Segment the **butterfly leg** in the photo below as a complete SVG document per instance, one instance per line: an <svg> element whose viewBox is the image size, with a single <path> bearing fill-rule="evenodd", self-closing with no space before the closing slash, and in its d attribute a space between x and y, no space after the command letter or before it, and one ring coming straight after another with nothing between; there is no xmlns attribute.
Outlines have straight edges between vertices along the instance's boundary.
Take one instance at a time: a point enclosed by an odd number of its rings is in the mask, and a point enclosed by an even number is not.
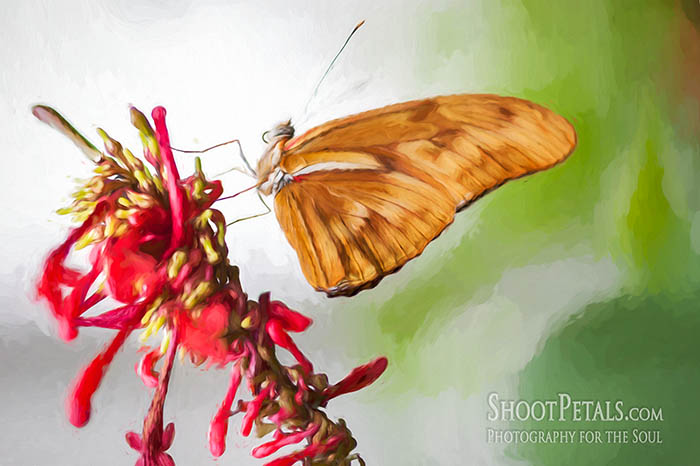
<svg viewBox="0 0 700 466"><path fill-rule="evenodd" d="M250 164L245 156L240 140L236 139L228 141L214 145L202 150L182 150L175 148L171 146L171 150L183 153L204 153L210 150L227 145L233 143L237 143L239 150L239 156L243 161L247 170L247 172L239 168L235 167L222 173L217 176L227 173L231 171L239 171L245 174L250 175L257 178L257 174Z"/></svg>
<svg viewBox="0 0 700 466"><path fill-rule="evenodd" d="M238 222L255 218L263 216L268 214L272 211L265 201L260 193L261 192L257 192L257 195L262 204L266 207L266 212L261 213L237 219L227 224L227 227L232 225Z"/></svg>

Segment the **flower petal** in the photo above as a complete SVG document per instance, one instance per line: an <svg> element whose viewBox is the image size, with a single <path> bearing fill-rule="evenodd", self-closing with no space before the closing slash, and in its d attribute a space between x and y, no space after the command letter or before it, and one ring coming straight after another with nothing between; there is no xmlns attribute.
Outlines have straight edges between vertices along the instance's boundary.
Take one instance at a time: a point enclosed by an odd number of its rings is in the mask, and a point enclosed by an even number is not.
<svg viewBox="0 0 700 466"><path fill-rule="evenodd" d="M307 374L313 373L313 367L311 363L301 352L290 336L285 332L283 323L275 318L269 320L266 324L266 331L274 343L288 350L297 360Z"/></svg>
<svg viewBox="0 0 700 466"><path fill-rule="evenodd" d="M165 428L162 437L162 442L161 449L164 451L170 448L174 439L175 431L175 425L171 421Z"/></svg>
<svg viewBox="0 0 700 466"><path fill-rule="evenodd" d="M123 303L132 303L138 298L148 294L161 285L157 271L157 261L153 256L139 251L138 246L138 234L124 236L113 243L105 250L106 285L111 297ZM140 284L137 290L135 286L136 282Z"/></svg>
<svg viewBox="0 0 700 466"><path fill-rule="evenodd" d="M303 431L293 433L283 434L278 438L272 441L268 442L253 449L252 456L256 458L262 458L274 453L282 447L298 443L314 435L320 429L320 424L312 424L310 427Z"/></svg>
<svg viewBox="0 0 700 466"><path fill-rule="evenodd" d="M222 456L226 448L226 438L228 427L228 420L231 414L231 408L242 377L240 367L237 362L232 369L230 385L225 398L210 424L208 435L208 440L211 453L216 457Z"/></svg>
<svg viewBox="0 0 700 466"><path fill-rule="evenodd" d="M248 436L251 432L253 423L259 412L263 402L269 395L274 385L271 383L258 394L253 400L248 403L242 424L241 431L242 436Z"/></svg>
<svg viewBox="0 0 700 466"><path fill-rule="evenodd" d="M281 321L285 330L292 332L301 332L307 329L312 322L312 320L298 312L291 310L283 303L279 301L271 301L269 310L270 315Z"/></svg>
<svg viewBox="0 0 700 466"><path fill-rule="evenodd" d="M156 461L157 466L175 466L175 462L174 461L170 455L166 453L161 453L157 458L157 463Z"/></svg>
<svg viewBox="0 0 700 466"><path fill-rule="evenodd" d="M140 452L142 449L142 441L140 435L130 430L125 436L127 442L131 448L135 450Z"/></svg>
<svg viewBox="0 0 700 466"><path fill-rule="evenodd" d="M136 371L146 387L153 388L157 387L159 374L154 369L155 364L161 355L160 351L158 349L145 353L135 367Z"/></svg>
<svg viewBox="0 0 700 466"><path fill-rule="evenodd" d="M280 458L276 459L265 464L264 466L290 466L299 461L301 461L307 458L313 459L324 454L339 444L343 440L344 436L340 435L331 436L324 444L312 444L301 450Z"/></svg>
<svg viewBox="0 0 700 466"><path fill-rule="evenodd" d="M324 398L326 402L333 398L341 395L359 390L371 384L383 373L387 366L388 362L385 357L380 357L362 366L353 369L349 375L336 384L327 388L323 393Z"/></svg>
<svg viewBox="0 0 700 466"><path fill-rule="evenodd" d="M93 360L82 372L74 383L71 393L68 399L67 408L69 421L76 427L82 427L89 421L91 410L91 398L98 387L107 368L111 362L116 352L120 348L131 331L131 328L120 331L102 353L98 354Z"/></svg>
<svg viewBox="0 0 700 466"><path fill-rule="evenodd" d="M71 306L72 299L64 299L62 287L66 286L84 289L84 276L79 272L65 265L64 263L73 245L93 226L96 221L102 217L107 207L106 202L100 202L95 208L92 214L79 227L72 229L66 240L58 247L51 252L45 262L42 275L37 286L37 295L48 300L52 312L58 323L60 337L68 342L77 336L77 331L73 322L76 311L75 306ZM81 310L80 305L77 310Z"/></svg>
<svg viewBox="0 0 700 466"><path fill-rule="evenodd" d="M123 329L128 327L141 318L145 305L141 303L136 305L128 305L117 308L92 317L80 318L76 318L74 321L75 324L81 326L94 326L103 328L118 329Z"/></svg>

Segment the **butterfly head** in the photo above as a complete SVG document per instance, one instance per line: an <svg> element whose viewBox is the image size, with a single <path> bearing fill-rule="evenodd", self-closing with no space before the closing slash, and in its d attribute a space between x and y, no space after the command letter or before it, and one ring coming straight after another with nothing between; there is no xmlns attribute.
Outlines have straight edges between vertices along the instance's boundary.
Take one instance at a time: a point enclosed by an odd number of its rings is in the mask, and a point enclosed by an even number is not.
<svg viewBox="0 0 700 466"><path fill-rule="evenodd" d="M284 144L294 136L294 128L289 120L276 125L273 129L266 132L263 137L267 145L266 149L258 162L257 170L259 185L259 191L264 194L268 195L279 190L279 185L285 178L284 174L279 166Z"/></svg>

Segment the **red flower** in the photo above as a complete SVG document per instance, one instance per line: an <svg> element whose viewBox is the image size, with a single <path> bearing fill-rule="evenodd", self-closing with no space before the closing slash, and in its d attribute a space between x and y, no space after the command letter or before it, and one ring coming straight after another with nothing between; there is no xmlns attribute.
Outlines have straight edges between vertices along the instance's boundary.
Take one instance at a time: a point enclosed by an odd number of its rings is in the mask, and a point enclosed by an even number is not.
<svg viewBox="0 0 700 466"><path fill-rule="evenodd" d="M206 180L197 158L194 175L181 180L173 158L162 106L153 110L154 131L146 117L133 107L130 114L144 144L144 158L153 166L154 174L141 161L100 129L106 152L100 152L53 110L47 107L35 107L34 114L70 136L97 165L96 174L77 195L69 210L82 224L70 232L66 241L48 255L37 289L38 295L47 300L58 325L60 337L69 340L77 336L79 327L96 326L119 331L110 344L80 373L71 390L68 402L68 417L75 426L84 426L90 418L91 399L116 352L134 329L142 328L142 341L162 332L160 348L146 347L135 369L147 387L154 389L154 396L140 435L131 431L125 436L129 445L141 454L136 466L172 466L174 461L166 452L174 439L174 423L163 428L163 410L176 350L189 354L193 363L223 366L232 362L231 384L212 420L208 435L210 450L215 457L224 454L229 416L243 412L241 435L248 436L254 428L260 438L274 431L273 438L253 450L253 457L267 457L286 445L308 443L303 449L272 461L267 465L290 465L307 459L314 463L347 464L358 456L350 454L356 443L343 421L332 422L321 409L332 398L361 388L373 382L387 368L384 357L356 369L338 383L329 387L325 374L318 374L288 333L305 331L312 320L263 294L257 302L248 299L240 285L237 268L229 263L225 239L226 222L222 213L211 207L222 194L221 182ZM65 264L73 249L91 247L88 270L82 272ZM108 296L122 305L97 315L87 315L90 310ZM289 350L299 364L289 368L276 359L276 346ZM233 410L238 387L244 378L254 398L249 401L239 400Z"/></svg>

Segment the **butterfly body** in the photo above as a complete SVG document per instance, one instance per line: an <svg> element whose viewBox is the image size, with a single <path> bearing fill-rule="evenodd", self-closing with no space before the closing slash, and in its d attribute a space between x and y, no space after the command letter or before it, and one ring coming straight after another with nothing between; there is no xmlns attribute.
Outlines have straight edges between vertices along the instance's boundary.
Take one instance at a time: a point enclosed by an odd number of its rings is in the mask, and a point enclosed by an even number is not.
<svg viewBox="0 0 700 466"><path fill-rule="evenodd" d="M280 162L284 145L294 134L294 129L289 122L278 124L271 132L271 138L263 155L259 160L257 168L257 175L259 180L258 189L261 193L267 195L276 194L283 185L291 181L291 175L283 171L280 166Z"/></svg>
<svg viewBox="0 0 700 466"><path fill-rule="evenodd" d="M283 123L272 130L269 145L257 165L260 193L274 195L277 218L288 240L297 253L304 275L313 287L331 296L350 295L374 286L385 276L396 271L416 256L453 221L455 213L465 208L482 195L510 180L548 168L564 160L576 145L576 132L566 119L538 105L521 99L491 95L452 95L396 104L328 122L296 137L290 123Z"/></svg>

